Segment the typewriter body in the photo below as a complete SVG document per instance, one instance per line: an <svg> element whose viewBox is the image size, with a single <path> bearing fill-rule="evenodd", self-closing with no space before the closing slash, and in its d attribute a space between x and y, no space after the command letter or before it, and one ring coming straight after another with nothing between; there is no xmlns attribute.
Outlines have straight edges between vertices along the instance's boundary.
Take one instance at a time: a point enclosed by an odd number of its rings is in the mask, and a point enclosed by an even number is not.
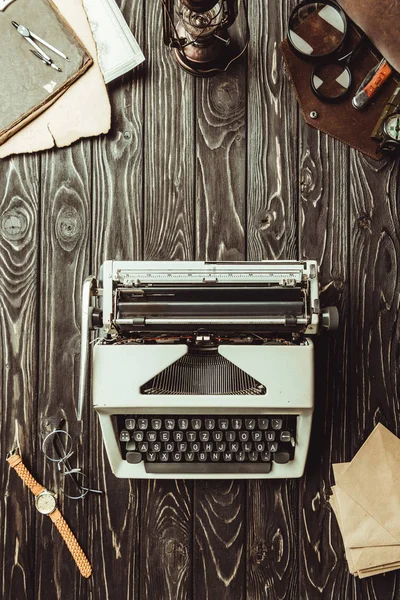
<svg viewBox="0 0 400 600"><path fill-rule="evenodd" d="M100 421L108 458L115 476L138 478L266 478L299 477L303 474L310 437L314 400L313 345L311 338L321 327L332 328L337 324L336 308L319 310L318 266L315 261L222 262L161 262L105 261L98 277L88 277L83 286L82 346L78 418L81 418L89 360L89 330L98 330L93 347L92 400Z"/></svg>

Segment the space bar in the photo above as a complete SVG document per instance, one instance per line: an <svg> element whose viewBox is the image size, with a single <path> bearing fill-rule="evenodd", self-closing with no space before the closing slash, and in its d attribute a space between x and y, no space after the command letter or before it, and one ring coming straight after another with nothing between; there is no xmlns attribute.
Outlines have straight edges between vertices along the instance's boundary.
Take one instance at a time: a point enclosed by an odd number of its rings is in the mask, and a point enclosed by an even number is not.
<svg viewBox="0 0 400 600"><path fill-rule="evenodd" d="M178 462L173 463L165 462L145 462L145 469L147 473L188 474L233 474L237 473L246 474L263 474L271 472L271 462L257 462L235 463L220 463L206 462L208 463Z"/></svg>

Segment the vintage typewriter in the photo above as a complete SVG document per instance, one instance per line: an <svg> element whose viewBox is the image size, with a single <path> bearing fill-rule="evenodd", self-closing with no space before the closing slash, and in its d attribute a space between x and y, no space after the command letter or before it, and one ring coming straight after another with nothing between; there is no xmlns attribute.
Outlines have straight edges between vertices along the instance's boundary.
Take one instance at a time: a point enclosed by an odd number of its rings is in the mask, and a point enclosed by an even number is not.
<svg viewBox="0 0 400 600"><path fill-rule="evenodd" d="M157 262L105 261L98 277L87 277L83 289L82 346L78 418L81 418L89 360L89 330L98 328L98 336L93 343L92 399L99 417L109 461L116 476L131 478L265 478L299 477L303 474L309 442L314 402L313 344L309 336L317 333L320 327L336 328L338 320L336 307L320 310L317 262L310 260L298 261L224 262Z"/></svg>

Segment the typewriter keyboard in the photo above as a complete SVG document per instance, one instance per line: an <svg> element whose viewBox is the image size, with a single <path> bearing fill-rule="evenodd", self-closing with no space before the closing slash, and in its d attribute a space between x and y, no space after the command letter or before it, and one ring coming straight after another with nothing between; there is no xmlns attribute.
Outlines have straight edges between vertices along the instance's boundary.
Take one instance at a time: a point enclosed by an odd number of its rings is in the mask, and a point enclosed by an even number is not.
<svg viewBox="0 0 400 600"><path fill-rule="evenodd" d="M132 414L130 415L116 415L118 434L122 458L133 464L143 461L146 471L150 473L211 473L269 473L274 463L286 463L294 459L296 432L296 415L191 415L158 415Z"/></svg>

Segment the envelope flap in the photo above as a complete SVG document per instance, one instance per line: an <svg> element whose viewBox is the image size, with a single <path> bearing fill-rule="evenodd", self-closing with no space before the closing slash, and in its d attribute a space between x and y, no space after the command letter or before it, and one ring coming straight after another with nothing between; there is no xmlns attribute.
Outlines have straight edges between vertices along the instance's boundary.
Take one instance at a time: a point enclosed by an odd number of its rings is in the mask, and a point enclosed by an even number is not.
<svg viewBox="0 0 400 600"><path fill-rule="evenodd" d="M335 486L335 496L340 516L340 526L345 546L351 548L362 548L370 546L393 546L397 544L397 539L389 532L355 500L350 496L339 486Z"/></svg>

